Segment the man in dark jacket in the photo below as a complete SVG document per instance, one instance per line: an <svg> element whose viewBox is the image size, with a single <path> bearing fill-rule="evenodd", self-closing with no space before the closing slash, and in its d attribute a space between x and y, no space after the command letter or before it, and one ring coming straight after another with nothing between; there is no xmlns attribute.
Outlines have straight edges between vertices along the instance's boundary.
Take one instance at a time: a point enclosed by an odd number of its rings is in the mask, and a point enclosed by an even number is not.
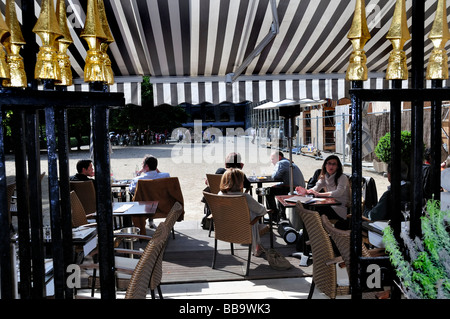
<svg viewBox="0 0 450 319"><path fill-rule="evenodd" d="M70 181L92 181L94 176L94 170L92 162L92 160L88 159L84 160L80 160L78 161L76 166L77 170L76 174L70 177Z"/></svg>
<svg viewBox="0 0 450 319"><path fill-rule="evenodd" d="M372 209L364 211L363 215L373 221L382 220L389 220L392 218L391 199L391 189L389 185L388 188L383 194L376 205ZM401 194L401 202L409 202L410 187L410 183L407 179L408 173L408 167L402 162L401 169L401 186L400 190ZM391 165L388 165L388 171L387 176L390 183L391 180Z"/></svg>

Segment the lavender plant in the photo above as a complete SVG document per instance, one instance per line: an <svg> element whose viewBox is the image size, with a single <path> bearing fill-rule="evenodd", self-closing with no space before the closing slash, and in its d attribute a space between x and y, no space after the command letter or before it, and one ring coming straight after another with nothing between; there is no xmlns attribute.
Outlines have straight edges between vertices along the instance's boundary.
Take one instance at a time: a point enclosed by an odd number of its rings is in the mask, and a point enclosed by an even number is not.
<svg viewBox="0 0 450 319"><path fill-rule="evenodd" d="M441 211L439 207L439 202L435 200L429 200L426 207L424 214L421 218L422 232L422 238L411 239L405 232L401 232L401 237L410 257L406 260L403 254L390 226L386 227L384 231L383 240L386 250L389 254L392 265L396 268L397 275L400 281L399 285L407 298L416 299L450 299L450 237L449 233L450 211Z"/></svg>

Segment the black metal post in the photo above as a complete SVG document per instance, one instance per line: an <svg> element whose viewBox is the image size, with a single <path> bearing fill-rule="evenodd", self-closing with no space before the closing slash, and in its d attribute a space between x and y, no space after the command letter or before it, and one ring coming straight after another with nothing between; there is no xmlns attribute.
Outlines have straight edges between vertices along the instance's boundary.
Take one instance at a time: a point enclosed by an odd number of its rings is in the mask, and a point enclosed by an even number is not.
<svg viewBox="0 0 450 319"><path fill-rule="evenodd" d="M60 186L61 202L60 200L62 235L63 241L64 269L74 261L73 257L72 228L72 221L70 197L69 170L69 152L68 129L67 110L62 108L56 108L56 121L58 140L59 170L60 179L59 180ZM65 285L65 299L73 299L73 289ZM67 279L67 274L65 271L65 279Z"/></svg>
<svg viewBox="0 0 450 319"><path fill-rule="evenodd" d="M101 294L101 299L115 299L115 267L114 258L112 202L111 193L110 158L108 131L109 127L108 106L98 106L94 105L91 110L93 122L93 148L95 168L95 177L97 201L97 224L99 252L99 263ZM108 88L102 83L98 82L90 83L90 91L104 91Z"/></svg>
<svg viewBox="0 0 450 319"><path fill-rule="evenodd" d="M61 225L60 200L60 195L57 164L56 138L55 115L55 107L51 106L45 107L46 130L48 157L48 172L50 213L51 224L52 244L53 269L54 275L55 297L57 299L63 299L64 297L65 274Z"/></svg>
<svg viewBox="0 0 450 319"><path fill-rule="evenodd" d="M15 136L14 146L16 177L17 207L17 213L19 244L20 274L19 294L22 299L30 299L32 296L32 290L31 257L29 211L29 198L26 169L26 154L24 112L18 108L13 113L12 135Z"/></svg>
<svg viewBox="0 0 450 319"><path fill-rule="evenodd" d="M410 216L410 235L413 239L416 236L421 236L421 232L420 217L422 216L423 198L423 106L423 101L412 100L412 114L411 119L413 152L412 161L412 202ZM412 0L412 50L411 54L412 60L412 64L411 71L413 88L418 89L424 87L424 38L425 2L421 0Z"/></svg>
<svg viewBox="0 0 450 319"><path fill-rule="evenodd" d="M401 197L401 164L402 160L401 155L401 100L392 100L390 103L390 125L391 157L390 163L391 169L391 203L393 214L391 220L391 224L396 238L400 240L401 218L401 201L399 200ZM392 80L391 83L393 89L402 89L402 80Z"/></svg>
<svg viewBox="0 0 450 319"><path fill-rule="evenodd" d="M40 169L40 152L39 129L39 120L38 111L33 110L25 113L26 129L26 146L28 158L28 191L30 212L32 263L33 285L32 292L33 298L37 299L42 298L46 295L45 278L45 270L43 240L42 204L42 199Z"/></svg>
<svg viewBox="0 0 450 319"><path fill-rule="evenodd" d="M6 172L5 165L4 134L3 124L0 127L0 276L1 298L6 300L13 299L13 290L12 271L15 271L15 265L12 266L10 248L10 232L9 213L7 209L7 201L8 199L6 194L7 190ZM3 109L0 104L0 123L3 123Z"/></svg>
<svg viewBox="0 0 450 319"><path fill-rule="evenodd" d="M362 198L361 200L362 192L361 188L362 182L362 107L362 103L361 99L352 94L351 96L352 108L352 165L352 216L351 221L352 225L350 242L351 252L351 266L350 279L352 299L362 299L362 291L360 279L361 277L360 259L362 252L362 214L361 210ZM352 81L352 88L357 89L361 89L363 85L362 81Z"/></svg>
<svg viewBox="0 0 450 319"><path fill-rule="evenodd" d="M433 199L440 201L440 196L441 174L440 169L441 151L442 135L441 137L442 119L442 101L437 100L433 100L431 103L431 128L430 147L431 151L430 174L430 178L431 194ZM442 88L442 80L432 80L432 88Z"/></svg>

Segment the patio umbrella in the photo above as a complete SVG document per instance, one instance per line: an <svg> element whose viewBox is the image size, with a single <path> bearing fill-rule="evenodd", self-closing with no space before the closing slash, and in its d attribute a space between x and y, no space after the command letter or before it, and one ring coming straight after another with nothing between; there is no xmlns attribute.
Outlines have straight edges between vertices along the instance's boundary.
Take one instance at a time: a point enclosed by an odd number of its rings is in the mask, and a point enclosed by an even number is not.
<svg viewBox="0 0 450 319"><path fill-rule="evenodd" d="M293 194L293 169L292 154L293 140L296 134L295 125L295 117L301 114L302 108L318 105L321 105L327 103L326 100L314 100L310 99L292 100L286 99L279 102L268 102L253 108L259 110L278 109L279 111L280 117L284 118L284 130L288 140L288 145L290 165L290 194Z"/></svg>

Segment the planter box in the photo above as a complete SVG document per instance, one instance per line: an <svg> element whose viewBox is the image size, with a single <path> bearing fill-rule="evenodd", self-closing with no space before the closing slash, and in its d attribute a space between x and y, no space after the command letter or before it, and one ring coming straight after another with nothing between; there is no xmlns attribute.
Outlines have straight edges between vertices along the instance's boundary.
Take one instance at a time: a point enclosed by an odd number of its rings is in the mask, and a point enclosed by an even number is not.
<svg viewBox="0 0 450 319"><path fill-rule="evenodd" d="M373 168L374 168L376 172L381 173L387 172L388 170L388 164L384 162L380 162L375 160L373 160Z"/></svg>

